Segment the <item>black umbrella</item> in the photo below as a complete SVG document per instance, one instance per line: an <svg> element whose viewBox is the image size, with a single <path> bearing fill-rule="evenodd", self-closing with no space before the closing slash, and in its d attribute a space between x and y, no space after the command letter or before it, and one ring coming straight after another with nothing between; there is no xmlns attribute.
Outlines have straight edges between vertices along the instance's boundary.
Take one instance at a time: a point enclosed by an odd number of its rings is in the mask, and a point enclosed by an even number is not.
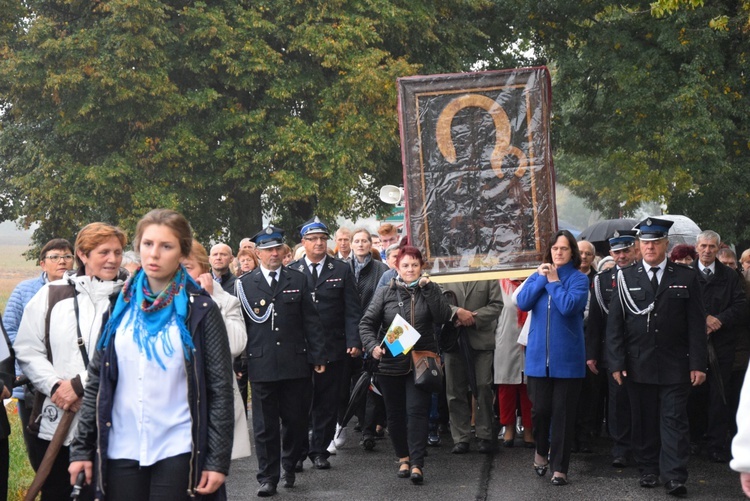
<svg viewBox="0 0 750 501"><path fill-rule="evenodd" d="M589 226L582 231L578 236L578 240L586 240L593 243L600 242L605 242L614 236L615 230L625 230L632 229L638 222L636 219L624 218L622 219L609 219L600 221Z"/></svg>
<svg viewBox="0 0 750 501"><path fill-rule="evenodd" d="M459 328L459 333L458 342L460 351L463 356L466 363L467 374L472 395L476 397L478 396L477 383L475 365L475 355L474 350L471 346L466 334L466 329L462 328Z"/></svg>
<svg viewBox="0 0 750 501"><path fill-rule="evenodd" d="M346 427L348 423L354 415L366 396L373 374L377 368L379 361L371 358L365 358L364 362L363 371L353 388L351 392L347 407L340 423L341 428L336 436L340 435L342 429Z"/></svg>
<svg viewBox="0 0 750 501"><path fill-rule="evenodd" d="M716 381L718 385L720 395L724 404L727 405L726 394L720 370L720 365L712 339L709 335L708 342L708 358L710 370L714 373L713 377Z"/></svg>

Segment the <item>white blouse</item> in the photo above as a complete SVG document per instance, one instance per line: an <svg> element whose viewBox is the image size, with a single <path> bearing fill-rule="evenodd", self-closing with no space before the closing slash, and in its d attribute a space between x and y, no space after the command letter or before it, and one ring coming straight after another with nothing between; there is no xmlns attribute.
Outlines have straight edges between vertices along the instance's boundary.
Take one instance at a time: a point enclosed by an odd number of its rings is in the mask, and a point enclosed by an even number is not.
<svg viewBox="0 0 750 501"><path fill-rule="evenodd" d="M133 337L133 325L128 325L132 310L128 309L124 314L115 336L115 349L117 354L119 374L113 402L112 421L107 454L109 459L129 459L138 461L141 466L149 466L161 460L191 451L192 438L191 431L191 418L188 401L186 366L179 329L174 321L167 325L169 340L174 351L171 357L165 354L160 339L154 345L166 369L165 371L154 358L148 360L146 354L141 352Z"/></svg>

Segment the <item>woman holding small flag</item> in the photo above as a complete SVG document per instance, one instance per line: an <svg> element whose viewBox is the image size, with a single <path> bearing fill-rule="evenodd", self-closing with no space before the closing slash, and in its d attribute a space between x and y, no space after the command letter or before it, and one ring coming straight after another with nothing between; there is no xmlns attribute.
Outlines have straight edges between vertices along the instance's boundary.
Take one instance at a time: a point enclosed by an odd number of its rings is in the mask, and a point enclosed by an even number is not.
<svg viewBox="0 0 750 501"><path fill-rule="evenodd" d="M434 325L443 323L451 317L451 311L438 286L430 281L428 275L422 275L424 264L421 252L415 247L405 246L398 252L397 263L398 278L389 286L377 289L360 323L360 332L364 349L376 359L380 360L378 371L378 379L386 406L388 426L392 443L399 460L398 477L409 478L417 485L423 482L424 458L428 433L428 416L431 398L431 393L415 386L412 356L412 351L426 351L437 352L438 346L434 334Z"/></svg>

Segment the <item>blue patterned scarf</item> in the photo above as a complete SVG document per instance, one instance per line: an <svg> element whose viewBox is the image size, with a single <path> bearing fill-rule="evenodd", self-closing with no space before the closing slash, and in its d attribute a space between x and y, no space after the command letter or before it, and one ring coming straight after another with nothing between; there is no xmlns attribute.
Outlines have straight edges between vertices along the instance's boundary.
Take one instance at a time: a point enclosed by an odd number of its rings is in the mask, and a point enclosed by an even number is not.
<svg viewBox="0 0 750 501"><path fill-rule="evenodd" d="M188 282L200 289L181 265L176 274L164 290L157 294L151 292L145 271L140 269L125 283L97 345L98 349L104 349L113 338L125 312L130 309L131 313L126 327L133 326L133 337L141 352L145 352L148 360L155 359L162 369L167 370L159 355L156 343L160 340L161 350L166 357L171 357L175 351L169 340L168 329L172 322L176 323L179 329L184 357L189 361L194 345L187 323L189 297L186 290Z"/></svg>

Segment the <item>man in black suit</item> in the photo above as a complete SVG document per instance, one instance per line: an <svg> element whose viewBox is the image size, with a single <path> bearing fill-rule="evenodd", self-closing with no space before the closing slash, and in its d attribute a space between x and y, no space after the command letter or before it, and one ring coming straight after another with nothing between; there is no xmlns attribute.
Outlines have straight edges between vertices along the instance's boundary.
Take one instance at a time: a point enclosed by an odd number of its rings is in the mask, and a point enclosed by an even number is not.
<svg viewBox="0 0 750 501"><path fill-rule="evenodd" d="M627 389L631 404L633 453L641 471L640 486L649 488L657 486L660 474L669 495L686 495L687 466L689 455L689 434L687 418L687 403L691 387L705 382L707 360L706 323L697 272L692 268L669 261L666 256L671 221L648 217L639 224L642 260L618 272L617 287L609 309L607 332L608 361L613 378L620 384L627 378Z"/></svg>
<svg viewBox="0 0 750 501"><path fill-rule="evenodd" d="M259 470L257 477L260 485L257 495L263 497L275 495L278 482L282 478L286 487L293 487L295 480L294 468L306 440L311 389L311 365L316 373L324 373L326 369L324 348L323 327L312 299L305 274L282 267L283 230L269 226L253 237L260 264L258 268L238 279L237 291L244 313L248 336L247 348L248 372L252 395L252 420ZM280 467L285 471L280 477ZM280 419L284 429L280 431Z"/></svg>
<svg viewBox="0 0 750 501"><path fill-rule="evenodd" d="M705 433L709 456L713 462L723 463L729 461L729 432L731 420L735 418L727 403L731 374L738 337L746 334L747 306L744 285L736 271L721 263L716 257L722 242L719 234L709 229L699 234L696 240L696 249L699 257L697 267L706 317L706 331L708 335L708 342L716 357L711 357L706 385L693 389L689 403L691 441L696 447Z"/></svg>
<svg viewBox="0 0 750 501"><path fill-rule="evenodd" d="M610 254L615 261L615 267L601 272L594 279L590 296L589 313L586 329L586 356L588 369L595 375L602 374L604 379L596 386L591 398L595 405L592 410L594 415L599 415L596 411L602 404L605 392L607 396L607 421L609 433L613 441L612 454L612 466L620 468L627 467L627 459L631 451L630 405L625 387L616 383L613 378L609 377L606 355L606 329L609 312L609 307L615 288L618 270L628 267L637 259L635 249L637 230L621 230L615 232L613 238L609 238Z"/></svg>
<svg viewBox="0 0 750 501"><path fill-rule="evenodd" d="M351 270L347 263L327 255L328 228L317 216L300 226L300 233L306 256L288 265L290 269L300 271L306 275L313 300L324 326L326 372L313 374L313 389L312 406L310 411L312 431L308 454L316 469L329 469L329 445L333 440L336 426L345 357L359 357L361 353L361 343L358 328L362 313L359 297ZM304 456L297 463L297 470L301 469Z"/></svg>

